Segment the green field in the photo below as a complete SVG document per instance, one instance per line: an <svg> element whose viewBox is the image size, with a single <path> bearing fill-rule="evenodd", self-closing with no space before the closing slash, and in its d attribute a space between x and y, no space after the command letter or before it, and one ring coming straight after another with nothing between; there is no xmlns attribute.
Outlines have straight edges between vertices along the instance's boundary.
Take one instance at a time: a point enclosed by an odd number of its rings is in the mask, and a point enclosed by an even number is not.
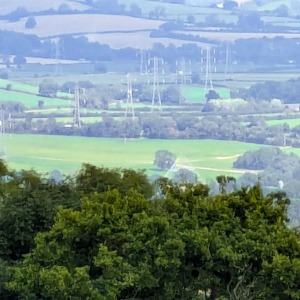
<svg viewBox="0 0 300 300"><path fill-rule="evenodd" d="M270 126L277 125L282 125L286 123L287 124L292 128L293 128L300 125L300 119L298 118L294 118L296 119L289 119L273 120L269 120L265 122Z"/></svg>
<svg viewBox="0 0 300 300"><path fill-rule="evenodd" d="M201 86L197 86L193 85L194 86L185 86L181 87L181 92L184 98L190 103L206 103L205 94L208 92L203 88L202 84ZM219 94L221 98L228 99L230 98L230 90L226 88L215 88L215 91Z"/></svg>
<svg viewBox="0 0 300 300"><path fill-rule="evenodd" d="M232 169L232 164L238 155L242 154L246 151L260 148L260 145L250 144L239 142L218 141L210 140L158 140L136 139L124 141L124 139L111 139L62 136L22 135L5 135L2 140L2 148L5 149L6 159L10 167L16 169L28 169L33 168L41 172L48 172L57 169L67 174L72 173L79 169L82 163L89 162L99 166L132 168L135 169L146 169L149 175L156 174L164 176L166 172L158 172L153 165L153 161L156 150L165 149L175 153L178 159L175 169L178 168L190 167L197 172L200 180L204 181L209 178L215 178L216 175L223 174L240 175L239 171Z"/></svg>
<svg viewBox="0 0 300 300"><path fill-rule="evenodd" d="M12 91L0 90L0 102L18 102L22 103L25 107L29 108L33 108L38 107L38 103L39 101L43 101L44 103L44 107L64 107L69 106L69 102L68 100L64 100L57 98L51 98L41 97L36 95L28 94L20 92Z"/></svg>

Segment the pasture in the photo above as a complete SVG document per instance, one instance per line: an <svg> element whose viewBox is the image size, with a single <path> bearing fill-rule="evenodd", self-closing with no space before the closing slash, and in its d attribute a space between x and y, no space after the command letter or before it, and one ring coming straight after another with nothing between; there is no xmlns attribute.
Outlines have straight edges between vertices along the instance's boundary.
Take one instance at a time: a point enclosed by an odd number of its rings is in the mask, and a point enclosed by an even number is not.
<svg viewBox="0 0 300 300"><path fill-rule="evenodd" d="M233 161L247 150L252 150L260 148L260 145L237 142L206 140L178 140L118 139L90 138L81 137L63 136L21 135L2 135L2 148L5 148L6 159L10 167L16 169L28 169L33 168L38 171L44 173L57 169L66 174L71 174L79 169L82 163L87 162L100 166L129 168L138 169L145 169L149 175L157 174L164 176L167 172L158 172L153 165L154 156L156 151L162 149L168 150L176 154L178 159L174 169L182 168L186 167L195 170L202 181L212 178L219 174L241 175L244 170L233 170L232 165Z"/></svg>
<svg viewBox="0 0 300 300"><path fill-rule="evenodd" d="M298 118L291 118L287 119L279 119L269 120L265 122L270 126L280 125L287 124L292 128L293 128L300 125L300 119Z"/></svg>
<svg viewBox="0 0 300 300"><path fill-rule="evenodd" d="M64 107L69 106L69 101L56 98L48 98L19 92L3 90L0 90L0 102L18 102L22 103L25 107L30 108L34 108L38 107L38 103L39 101L43 101L44 103L44 107Z"/></svg>
<svg viewBox="0 0 300 300"><path fill-rule="evenodd" d="M187 85L181 87L181 92L184 98L190 103L203 103L207 102L205 96L208 91L206 91L202 84L200 87L200 85L196 86L197 85L187 86ZM226 88L214 88L215 91L219 94L221 98L229 99L230 97L230 90Z"/></svg>

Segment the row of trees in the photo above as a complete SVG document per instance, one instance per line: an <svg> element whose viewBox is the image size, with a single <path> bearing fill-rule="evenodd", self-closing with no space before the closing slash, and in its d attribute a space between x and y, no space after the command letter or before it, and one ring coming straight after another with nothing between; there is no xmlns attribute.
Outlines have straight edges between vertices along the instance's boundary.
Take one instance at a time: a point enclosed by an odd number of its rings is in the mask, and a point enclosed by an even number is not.
<svg viewBox="0 0 300 300"><path fill-rule="evenodd" d="M60 123L53 117L43 120L35 120L27 117L25 121L19 120L12 123L12 128L7 128L8 132L23 133L55 134L60 135L74 135L95 137L130 138L138 138L143 137L153 139L207 139L234 140L252 143L282 146L290 145L294 146L298 146L300 133L299 126L290 129L287 124L281 125L268 126L264 120L257 119L253 118L251 122L247 123L234 117L222 117L208 116L200 118L192 116L188 114L173 113L173 117L169 116L161 116L157 113L140 113L136 118L128 118L124 120L120 120L103 114L101 121L93 123L83 123L81 128L66 128L64 123Z"/></svg>
<svg viewBox="0 0 300 300"><path fill-rule="evenodd" d="M281 99L285 103L299 103L299 99L300 89L299 87L300 83L300 77L295 79L291 79L286 81L269 81L261 83L257 83L253 85L247 89L240 89L236 95L245 99L249 99L250 98L258 100L270 100L276 98Z"/></svg>
<svg viewBox="0 0 300 300"><path fill-rule="evenodd" d="M284 152L278 148L271 148L267 147L254 151L249 151L245 153L236 160L233 165L236 168L259 171L257 174L247 173L240 178L239 181L242 185L252 185L258 182L267 190L273 189L278 190L286 190L289 196L298 199L300 194L300 160L298 156L292 153L288 153Z"/></svg>
<svg viewBox="0 0 300 300"><path fill-rule="evenodd" d="M232 61L239 63L252 63L265 65L284 64L288 64L292 61L298 64L299 60L298 54L300 45L299 39L289 39L282 37L276 37L274 38L263 38L241 39L237 40L231 45ZM82 59L93 61L128 60L136 60L137 50L132 47L116 50L111 48L107 45L101 44L97 42L91 42L84 36L79 37L65 36L59 40L64 49L63 58L75 60ZM6 31L0 31L0 36L3 42L0 46L0 53L7 55L34 56L49 58L53 57L55 45L48 40L41 41L37 36ZM187 44L180 47L171 44L168 46L158 43L154 44L152 49L148 53L151 57L156 56L163 58L167 63L174 63L183 57L193 61L199 62L201 55L201 48L194 44L195 36L190 36L190 43L188 43L189 38L181 37L187 40ZM216 47L215 54L215 59L220 63L224 63L226 50L229 46L224 43ZM33 26L34 23L32 19L28 26ZM203 41L202 37L196 39ZM18 47L21 43L24 47ZM167 33L161 32L165 35ZM171 30L170 34L173 34Z"/></svg>
<svg viewBox="0 0 300 300"><path fill-rule="evenodd" d="M300 270L299 266L300 250L298 233L286 226L289 201L282 192L264 196L259 186L238 190L228 194L222 188L223 194L211 196L208 186L202 184L178 186L162 178L151 187L143 173L130 170L113 170L84 165L77 176L58 181L46 179L32 171L12 172L1 162L0 201L0 244L1 284L0 295L2 299L157 299L283 299L287 300L300 298L299 289ZM220 184L232 179L220 176Z"/></svg>

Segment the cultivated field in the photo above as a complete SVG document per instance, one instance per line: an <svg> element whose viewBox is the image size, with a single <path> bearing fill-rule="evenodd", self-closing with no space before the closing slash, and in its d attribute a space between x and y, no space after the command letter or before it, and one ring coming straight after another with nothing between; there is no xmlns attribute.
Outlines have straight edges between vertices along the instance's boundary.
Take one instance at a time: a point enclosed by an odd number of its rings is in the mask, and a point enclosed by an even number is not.
<svg viewBox="0 0 300 300"><path fill-rule="evenodd" d="M206 140L189 140L185 141L179 140L156 140L136 139L132 140L116 139L88 138L79 137L61 136L21 135L7 135L2 138L2 148L6 148L6 158L10 167L18 169L28 169L33 168L41 172L49 172L56 168L64 173L72 173L79 169L83 162L89 162L99 166L132 168L137 169L146 169L149 175L154 174L165 175L165 172L158 172L153 165L154 156L156 151L160 149L165 149L175 153L178 159L177 164L177 168L191 168L197 172L200 178L204 181L209 178L213 178L218 174L223 174L240 175L244 171L232 169L232 162L241 154L248 150L259 149L260 145L237 142Z"/></svg>

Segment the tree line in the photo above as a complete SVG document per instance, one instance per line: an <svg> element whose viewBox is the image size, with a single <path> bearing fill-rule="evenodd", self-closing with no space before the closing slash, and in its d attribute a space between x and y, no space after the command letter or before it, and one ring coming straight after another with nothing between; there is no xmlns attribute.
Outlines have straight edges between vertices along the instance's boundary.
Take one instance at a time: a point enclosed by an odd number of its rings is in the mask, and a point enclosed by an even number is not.
<svg viewBox="0 0 300 300"><path fill-rule="evenodd" d="M76 176L57 178L53 173L51 178L45 178L33 171L12 171L1 161L0 194L1 198L0 217L0 293L1 299L137 299L285 299L299 299L300 259L299 234L287 225L289 200L284 193L274 193L264 196L259 185L240 189L228 193L220 187L221 194L212 195L208 186L199 183L179 185L162 178L151 185L142 171L102 168L87 164L83 166ZM220 185L232 180L219 177Z"/></svg>
<svg viewBox="0 0 300 300"><path fill-rule="evenodd" d="M121 119L115 118L104 113L100 116L98 116L100 120L93 123L84 123L84 118L81 127L68 126L63 122L59 122L59 119L52 115L44 120L40 119L36 120L29 115L23 120L14 119L9 127L6 132L15 133L49 134L54 135L73 135L93 137L128 138L170 139L205 139L228 140L270 145L279 146L290 146L299 147L300 126L291 128L286 124L269 126L264 119L257 117L247 117L246 121L235 116L193 116L192 114L177 112L169 112L167 116L161 115L157 112L148 111L136 113L136 118L128 117L124 119L124 112L119 113Z"/></svg>
<svg viewBox="0 0 300 300"><path fill-rule="evenodd" d="M276 37L274 38L264 38L238 39L231 44L230 48L232 59L236 64L251 63L262 65L289 64L290 62L299 63L299 59L298 55L299 49L299 38L290 38ZM107 45L96 42L91 42L84 36L75 37L68 35L60 38L58 43L63 46L64 50L63 57L57 58L75 60L83 59L94 62L100 61L125 60L137 61L137 49L130 47L117 50L111 48ZM56 44L48 40L42 40L34 35L19 33L8 31L0 31L0 36L3 41L0 46L0 53L8 58L11 55L40 57L47 58L52 58ZM176 47L172 44L165 46L160 43L154 43L153 48L148 50L151 57L157 56L162 58L169 63L174 63L183 57L198 63L201 58L202 48L193 43L195 39L203 41L204 38L192 36L189 38L185 33L183 39L191 42L180 47ZM215 43L215 59L220 64L225 63L225 56L228 46L224 43ZM176 34L171 31L166 31L161 29L159 32L163 32L165 36ZM213 44L214 41L205 41ZM18 47L21 43L24 47ZM153 31L153 35L158 34Z"/></svg>

